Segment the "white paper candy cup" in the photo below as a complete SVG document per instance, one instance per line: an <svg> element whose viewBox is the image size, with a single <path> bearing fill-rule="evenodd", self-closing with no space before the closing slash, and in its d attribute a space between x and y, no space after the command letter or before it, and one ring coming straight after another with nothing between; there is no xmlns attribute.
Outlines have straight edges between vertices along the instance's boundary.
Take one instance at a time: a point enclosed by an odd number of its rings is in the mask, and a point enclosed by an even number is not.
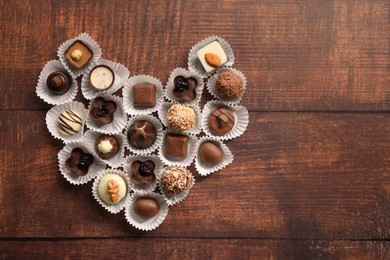
<svg viewBox="0 0 390 260"><path fill-rule="evenodd" d="M180 101L180 104L181 103L193 105L197 105L201 99L202 93L204 86L203 78L198 74L194 72L187 70L183 68L175 68L171 73L167 83L165 91L165 95L167 99L173 102L179 102L175 99L173 95L173 91L175 87L174 83L174 79L178 76L182 76L186 78L191 78L189 77L195 78L197 82L197 86L195 90L196 94L196 95L195 99L190 102L184 102Z"/></svg>
<svg viewBox="0 0 390 260"><path fill-rule="evenodd" d="M130 115L135 115L150 114L161 109L162 104L164 100L164 92L163 87L161 81L154 77L147 75L138 75L132 77L125 82L125 85L122 91L124 103L124 111ZM133 86L139 83L148 83L152 84L156 86L156 106L148 108L144 108L134 107Z"/></svg>
<svg viewBox="0 0 390 260"><path fill-rule="evenodd" d="M159 157L155 156L132 156L125 159L124 166L125 170L128 172L130 180L132 183L133 190L136 192L150 192L154 191L157 186L158 180L160 177L163 168L163 164ZM153 161L155 165L155 171L154 169L155 178L156 176L155 181L151 184L138 185L133 182L132 179L133 171L132 173L131 167L132 163L136 161L140 161L144 162L148 160Z"/></svg>
<svg viewBox="0 0 390 260"><path fill-rule="evenodd" d="M249 120L248 110L243 106L235 105L237 106L231 106L219 101L210 101L206 103L203 109L202 118L203 131L205 132L207 136L213 137L218 140L229 140L237 137L244 133L248 124ZM220 136L216 135L212 133L209 127L208 120L210 114L216 109L221 107L227 108L232 111L234 116L235 122L233 129L224 135Z"/></svg>
<svg viewBox="0 0 390 260"><path fill-rule="evenodd" d="M98 172L105 169L106 165L93 151L90 147L83 142L71 142L66 145L58 154L59 168L61 173L65 178L69 182L74 185L84 184L95 178ZM84 176L79 176L70 170L66 168L65 163L67 159L71 157L71 151L75 148L81 148L84 152L93 155L94 161L89 168L88 173Z"/></svg>
<svg viewBox="0 0 390 260"><path fill-rule="evenodd" d="M127 80L130 74L129 70L123 65L119 63L103 59L98 59L97 63L87 69L84 74L82 78L81 87L82 93L85 98L90 100L99 94L106 93L110 94L114 93L120 89L124 84ZM98 91L94 89L90 86L89 79L90 74L93 68L100 65L104 65L108 67L113 71L114 75L114 81L112 85L108 90L102 91Z"/></svg>
<svg viewBox="0 0 390 260"><path fill-rule="evenodd" d="M123 109L123 103L122 99L116 96L112 95L105 93L107 94L100 94L95 97L101 97L105 99L107 101L113 101L116 103L117 107L116 111L114 113L114 118L112 122L108 124L104 124L98 121L95 121L91 119L89 115L92 107L92 100L89 107L86 122L87 126L92 130L97 132L109 134L115 134L119 133L125 128L127 120L127 116Z"/></svg>
<svg viewBox="0 0 390 260"><path fill-rule="evenodd" d="M84 141L92 150L96 152L96 153L99 158L110 166L114 168L116 168L122 166L125 150L125 142L126 136L122 134L114 134L113 136L118 140L119 144L119 150L117 154L113 157L109 159L106 159L100 158L95 148L95 144L97 139L103 133L96 132L91 130L87 130L84 134Z"/></svg>
<svg viewBox="0 0 390 260"><path fill-rule="evenodd" d="M70 75L71 84L70 88L66 93L59 95L54 94L48 89L46 81L49 75L54 72L59 71L69 74L69 73L65 68L62 63L58 60L50 60L44 67L40 74L38 82L36 88L36 92L39 97L46 102L52 105L59 105L73 100L77 94L78 87L75 79Z"/></svg>
<svg viewBox="0 0 390 260"><path fill-rule="evenodd" d="M228 147L223 143L215 138L209 137L204 137L199 140L198 145L197 154L195 158L195 167L198 173L202 176L206 176L222 169L229 165L233 160L233 155ZM222 160L219 164L212 166L211 167L206 165L201 162L199 154L199 149L202 143L207 142L205 141L210 141L217 145L222 151L223 156Z"/></svg>
<svg viewBox="0 0 390 260"><path fill-rule="evenodd" d="M127 199L130 197L131 185L130 181L126 172L120 170L114 169L105 169L107 170L100 171L95 179L93 184L92 191L93 196L98 203L111 213L116 214L120 212L125 206ZM107 203L101 199L99 195L98 188L100 181L106 174L116 174L120 176L124 179L127 186L127 189L125 197L121 199L118 203L112 204Z"/></svg>
<svg viewBox="0 0 390 260"><path fill-rule="evenodd" d="M83 136L84 128L84 123L87 115L87 111L84 106L81 102L74 101L60 105L57 105L53 107L47 112L46 117L46 124L48 129L52 136L63 141L65 143L81 140ZM79 115L82 120L82 124L81 128L79 132L71 136L65 136L61 135L58 129L57 124L57 120L61 113L66 111L74 111Z"/></svg>
<svg viewBox="0 0 390 260"><path fill-rule="evenodd" d="M244 93L246 89L247 80L243 73L238 70L232 68L228 68L224 67L225 68L222 68L215 74L210 77L207 82L207 88L211 95L218 99L223 101L227 104L233 105L234 104L238 104L241 100ZM216 82L220 73L224 72L225 71L230 71L239 76L242 81L244 90L243 91L240 96L234 99L231 99L227 100L220 96L218 92L215 87L216 86Z"/></svg>
<svg viewBox="0 0 390 260"><path fill-rule="evenodd" d="M166 131L164 137L162 145L160 150L159 151L159 157L165 165L172 166L179 166L184 167L188 166L193 162L197 149L197 144L198 140L195 136L179 133L178 133L171 131ZM187 157L185 158L173 158L167 157L165 154L166 140L166 135L168 135L169 134L175 134L179 135L188 136L189 138L187 152Z"/></svg>
<svg viewBox="0 0 390 260"><path fill-rule="evenodd" d="M195 179L194 177L192 173L192 176L191 181L188 187L182 192L181 193L172 195L173 194L169 194L166 192L164 190L161 186L161 183L160 183L162 175L164 174L165 170L172 168L172 166L167 166L169 167L164 168L161 176L159 180L159 184L161 192L166 199L167 202L169 206L171 206L175 204L184 200L187 196L190 190L193 186L195 183Z"/></svg>
<svg viewBox="0 0 390 260"><path fill-rule="evenodd" d="M189 70L194 72L197 73L203 77L206 77L217 70L219 68L215 68L217 69L209 73L206 72L197 56L196 52L203 47L207 45L216 40L219 42L222 48L227 56L227 61L224 65L223 63L222 66L232 66L234 63L234 54L232 49L228 42L222 38L217 36L211 36L199 42L192 47L189 53L188 60L188 66Z"/></svg>
<svg viewBox="0 0 390 260"><path fill-rule="evenodd" d="M202 122L201 124L202 115L200 109L198 105L189 105L185 104L190 107L194 110L196 119L195 118L195 123L194 127L188 130L184 131L180 131L180 133L195 135L199 134L201 132L202 128ZM167 102L163 103L162 108L158 111L159 115L159 117L164 126L165 126L172 131L173 131L175 130L170 129L167 120L167 114L170 107L175 104L181 104L179 103L170 102ZM175 132L179 132L177 131L175 131Z"/></svg>
<svg viewBox="0 0 390 260"><path fill-rule="evenodd" d="M64 66L72 76L76 78L82 74L83 74L85 70L86 70L95 64L98 60L101 57L102 53L100 46L86 33L81 33L80 35L76 37L61 44L57 52L58 56L60 60ZM92 52L92 57L88 63L82 68L78 69L71 65L67 60L65 56L65 53L68 48L77 40L81 41L89 47L89 48Z"/></svg>
<svg viewBox="0 0 390 260"><path fill-rule="evenodd" d="M146 231L150 231L158 227L165 219L168 213L168 205L165 199L162 195L152 192L137 192L127 200L125 208L125 217L128 223L134 227L140 230ZM133 205L138 198L151 198L157 201L159 205L159 211L157 215L149 219L145 219L137 215L134 211Z"/></svg>
<svg viewBox="0 0 390 260"><path fill-rule="evenodd" d="M145 149L139 149L135 147L130 144L128 138L126 138L126 145L129 150L135 154L140 155L145 155L153 153L156 149L160 148L163 141L163 131L161 122L155 117L151 115L140 115L132 117L129 120L127 124L126 136L127 135L129 128L137 121L147 121L151 123L155 127L156 131L156 139L154 143L149 147Z"/></svg>

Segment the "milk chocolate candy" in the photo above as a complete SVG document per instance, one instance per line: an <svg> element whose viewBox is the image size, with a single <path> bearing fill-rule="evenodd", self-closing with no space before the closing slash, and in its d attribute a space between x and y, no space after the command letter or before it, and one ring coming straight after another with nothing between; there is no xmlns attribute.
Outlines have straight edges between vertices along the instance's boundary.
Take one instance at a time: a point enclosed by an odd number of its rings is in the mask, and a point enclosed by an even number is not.
<svg viewBox="0 0 390 260"><path fill-rule="evenodd" d="M65 51L65 56L68 62L73 66L78 69L80 69L87 65L88 63L91 59L93 55L93 54L89 47L81 41L77 40Z"/></svg>
<svg viewBox="0 0 390 260"><path fill-rule="evenodd" d="M212 133L216 135L222 136L231 131L234 126L235 122L234 116L232 111L226 108L220 107L222 108L218 108L211 113L208 118L209 128Z"/></svg>
<svg viewBox="0 0 390 260"><path fill-rule="evenodd" d="M153 124L147 121L141 120L140 120L131 125L127 133L129 144L138 149L146 149L153 145L155 141L157 136L157 132L156 129Z"/></svg>
<svg viewBox="0 0 390 260"><path fill-rule="evenodd" d="M140 198L135 201L133 207L135 213L139 216L145 219L149 219L157 215L159 211L159 204L155 199L146 197L144 198Z"/></svg>
<svg viewBox="0 0 390 260"><path fill-rule="evenodd" d="M200 145L199 152L199 154L200 162L205 165L210 167L214 166L218 164L222 161L223 157L223 155L222 151L215 143L210 141L206 141Z"/></svg>
<svg viewBox="0 0 390 260"><path fill-rule="evenodd" d="M139 108L147 108L154 107L156 104L156 86L152 84L148 83L139 83L133 86L133 103L134 107Z"/></svg>
<svg viewBox="0 0 390 260"><path fill-rule="evenodd" d="M188 144L189 138L188 136L172 134L168 134L166 135L165 144L165 155L166 157L181 158L183 159L187 157Z"/></svg>

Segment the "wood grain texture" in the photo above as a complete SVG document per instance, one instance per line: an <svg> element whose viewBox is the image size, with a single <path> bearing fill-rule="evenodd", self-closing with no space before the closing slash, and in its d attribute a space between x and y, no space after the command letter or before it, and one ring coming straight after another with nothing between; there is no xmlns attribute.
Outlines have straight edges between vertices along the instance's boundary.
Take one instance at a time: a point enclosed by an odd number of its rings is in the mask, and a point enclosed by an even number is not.
<svg viewBox="0 0 390 260"><path fill-rule="evenodd" d="M170 72L177 66L187 67L187 54L192 45L210 35L218 35L224 38L231 44L236 56L235 68L244 72L248 79L247 93L242 101L250 110L309 111L347 110L352 111L390 111L390 27L389 23L390 5L388 0L362 1L343 0L327 1L227 1L111 1L109 5L104 1L0 1L2 16L0 23L1 46L0 53L1 84L0 109L48 109L47 105L35 97L35 86L41 69L47 61L56 58L56 50L61 43L86 30L102 47L104 58L120 62L129 68L132 74L150 74L166 82Z"/></svg>
<svg viewBox="0 0 390 260"><path fill-rule="evenodd" d="M197 182L186 200L170 208L168 217L158 229L146 233L137 231L126 223L123 214L113 215L105 211L92 197L92 183L80 186L70 185L59 173L57 162L57 153L62 147L61 142L53 140L46 129L43 112L31 111L1 111L1 129L6 147L14 147L11 154L5 149L1 150L0 178L0 198L2 211L0 211L0 236L5 238L18 237L185 237L255 238L274 239L280 238L297 239L387 239L390 235L389 213L390 209L390 161L389 114L282 113L250 113L251 122L245 135L227 143L235 156L235 160L228 168L208 177L196 176ZM35 122L25 126L26 121Z"/></svg>
<svg viewBox="0 0 390 260"><path fill-rule="evenodd" d="M85 239L80 240L36 241L24 241L0 242L0 258L5 259L51 259L55 258L76 259L127 259L131 258L140 259L228 259L334 259L385 259L390 257L389 250L390 243L385 241L336 241L332 242L326 241L291 241L275 240L267 241L255 239L247 240L225 239L147 239L143 240L137 239L101 239L95 240Z"/></svg>

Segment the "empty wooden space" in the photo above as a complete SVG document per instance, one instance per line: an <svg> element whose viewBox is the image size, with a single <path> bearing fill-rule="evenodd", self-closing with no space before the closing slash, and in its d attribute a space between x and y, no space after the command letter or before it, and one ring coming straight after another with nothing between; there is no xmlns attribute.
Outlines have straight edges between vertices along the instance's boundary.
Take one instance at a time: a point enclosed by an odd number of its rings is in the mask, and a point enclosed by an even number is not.
<svg viewBox="0 0 390 260"><path fill-rule="evenodd" d="M0 259L72 258L207 259L324 259L335 258L390 259L390 2L386 0L276 1L60 1L0 1L0 146ZM57 58L57 49L61 43L76 36L83 31L89 33L101 46L104 58L121 63L127 67L132 75L147 74L157 77L165 84L171 71L177 67L187 67L188 52L195 43L211 35L221 36L229 42L235 53L235 68L243 72L249 82L241 103L248 108L250 121L245 134L226 143L234 155L234 162L223 170L206 177L195 174L196 184L184 201L171 207L164 223L153 231L143 232L130 227L122 212L116 215L108 213L92 198L92 183L76 186L69 184L59 172L57 154L64 145L51 136L46 127L45 116L50 106L36 96L35 89L40 71L47 61ZM204 92L202 105L212 97ZM76 99L87 104L80 92Z"/></svg>

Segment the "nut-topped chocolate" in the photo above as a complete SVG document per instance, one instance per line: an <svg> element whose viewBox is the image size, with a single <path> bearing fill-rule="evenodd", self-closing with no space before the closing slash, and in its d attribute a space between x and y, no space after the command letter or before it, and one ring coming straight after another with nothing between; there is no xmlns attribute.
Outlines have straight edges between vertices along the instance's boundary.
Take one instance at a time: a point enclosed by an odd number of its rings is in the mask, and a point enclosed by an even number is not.
<svg viewBox="0 0 390 260"><path fill-rule="evenodd" d="M155 169L155 165L153 161L149 160L144 161L136 160L131 165L131 169L132 173L131 178L132 182L137 185L146 185L154 183L156 177L154 173Z"/></svg>
<svg viewBox="0 0 390 260"><path fill-rule="evenodd" d="M219 67L223 66L228 60L227 56L221 45L218 40L215 40L196 51L198 58L202 65L204 69L207 73L211 73Z"/></svg>
<svg viewBox="0 0 390 260"><path fill-rule="evenodd" d="M92 120L101 122L103 124L110 124L114 119L114 112L116 111L117 107L116 103L113 101L108 101L101 97L98 97L93 100L91 104L90 117Z"/></svg>
<svg viewBox="0 0 390 260"><path fill-rule="evenodd" d="M89 168L92 164L94 161L94 159L92 155L83 151L81 148L74 148L71 152L71 154L69 158L65 161L65 167L69 170L75 173L76 175L81 176L85 176L88 172Z"/></svg>
<svg viewBox="0 0 390 260"><path fill-rule="evenodd" d="M112 87L113 84L115 79L115 75L111 68L105 65L99 65L94 67L91 71L89 75L89 84L94 90L99 91L103 91L107 90Z"/></svg>
<svg viewBox="0 0 390 260"><path fill-rule="evenodd" d="M61 71L54 71L56 72L52 72L47 78L46 82L47 86L52 93L56 95L60 95L64 94L69 91L69 90L71 86L71 80L70 76L66 73Z"/></svg>
<svg viewBox="0 0 390 260"><path fill-rule="evenodd" d="M192 77L186 78L182 76L178 76L174 78L174 87L172 93L173 98L177 101L182 102L189 102L193 101L196 97L196 88L198 83L196 79Z"/></svg>
<svg viewBox="0 0 390 260"><path fill-rule="evenodd" d="M95 146L96 153L103 159L108 159L112 158L118 154L120 146L119 142L116 137L112 135L102 134L96 139Z"/></svg>
<svg viewBox="0 0 390 260"><path fill-rule="evenodd" d="M167 114L167 119L168 127L173 130L176 131L184 131L192 129L195 125L196 121L196 116L194 110L190 107L186 105L182 104L174 104L168 109Z"/></svg>
<svg viewBox="0 0 390 260"><path fill-rule="evenodd" d="M234 126L235 122L234 116L232 111L226 108L222 107L216 109L209 115L208 122L210 131L214 134L219 136L224 135L231 131Z"/></svg>
<svg viewBox="0 0 390 260"><path fill-rule="evenodd" d="M156 129L153 124L147 121L143 120L140 120L135 122L129 127L127 135L128 137L129 144L134 147L138 149L146 149L152 146L155 141L157 136L157 132Z"/></svg>
<svg viewBox="0 0 390 260"><path fill-rule="evenodd" d="M156 86L153 84L145 82L146 83L139 83L133 86L133 103L134 107L139 108L147 108L154 107L156 104Z"/></svg>
<svg viewBox="0 0 390 260"><path fill-rule="evenodd" d="M115 204L119 202L126 196L127 192L127 187L126 182L123 177L117 174L109 173L108 173L101 178L99 183L98 186L98 193L100 198L105 202L109 204Z"/></svg>
<svg viewBox="0 0 390 260"><path fill-rule="evenodd" d="M83 42L79 40L76 40L65 52L65 56L68 62L73 66L78 69L85 67L92 58L93 54L90 48Z"/></svg>
<svg viewBox="0 0 390 260"><path fill-rule="evenodd" d="M174 167L167 169L164 171L160 180L160 185L163 190L164 191L168 194L170 195L174 195L179 194L187 189L190 185L193 177L190 171L189 172L186 168L180 167Z"/></svg>

